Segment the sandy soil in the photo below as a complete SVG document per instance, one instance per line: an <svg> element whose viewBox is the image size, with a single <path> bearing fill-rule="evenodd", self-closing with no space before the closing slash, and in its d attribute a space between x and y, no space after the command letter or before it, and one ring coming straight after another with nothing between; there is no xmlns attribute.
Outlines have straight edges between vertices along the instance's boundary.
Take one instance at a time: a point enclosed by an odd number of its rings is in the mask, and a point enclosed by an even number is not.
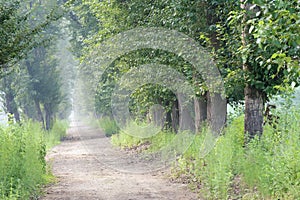
<svg viewBox="0 0 300 200"><path fill-rule="evenodd" d="M47 158L48 162L52 165L53 172L59 181L45 189L45 196L39 199L43 200L64 199L77 200L75 199L96 200L142 200L146 199L167 200L194 200L199 199L196 194L192 193L185 184L172 183L167 180L166 175L168 172L168 168L157 170L155 163L146 160L142 160L135 155L127 152L121 151L110 144L109 138L106 138L101 131L84 125L77 121L73 121L65 139L61 144L55 147L48 153Z"/></svg>

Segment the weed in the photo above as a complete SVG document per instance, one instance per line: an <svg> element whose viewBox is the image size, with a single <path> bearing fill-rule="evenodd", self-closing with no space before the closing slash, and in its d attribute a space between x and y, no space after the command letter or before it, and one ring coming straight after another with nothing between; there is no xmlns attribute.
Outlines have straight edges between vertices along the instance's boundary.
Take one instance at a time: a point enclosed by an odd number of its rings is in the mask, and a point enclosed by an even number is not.
<svg viewBox="0 0 300 200"><path fill-rule="evenodd" d="M180 158L177 159L172 168L172 178L190 184L193 189L197 190L208 199L300 199L300 133L299 129L300 119L300 110L292 107L275 114L279 117L276 126L266 124L262 137L254 139L244 148L244 134L243 123L244 119L243 115L235 116L224 130L222 135L218 139L213 149L204 157L199 156L201 151L201 146L204 140L204 136L209 130L204 127L202 131L196 136L193 142ZM167 144L174 138L175 134L161 131L156 135L146 138L135 137L137 129L128 126L112 137L112 143L125 148L143 144L147 141L151 146L145 151L154 151L163 147Z"/></svg>
<svg viewBox="0 0 300 200"><path fill-rule="evenodd" d="M51 176L45 162L46 148L50 148L52 145L57 144L62 134L65 133L66 127L66 123L56 123L53 130L47 133L43 131L38 123L29 122L25 122L21 125L15 124L11 124L7 127L1 127L0 130L0 199L29 199L38 195L41 185L45 184L49 181Z"/></svg>

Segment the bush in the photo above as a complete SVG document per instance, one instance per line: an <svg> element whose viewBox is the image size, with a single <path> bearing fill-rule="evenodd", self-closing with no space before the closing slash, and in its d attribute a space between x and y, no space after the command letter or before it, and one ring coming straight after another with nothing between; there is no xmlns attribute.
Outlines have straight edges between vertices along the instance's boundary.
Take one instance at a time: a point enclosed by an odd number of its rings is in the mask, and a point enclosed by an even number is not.
<svg viewBox="0 0 300 200"><path fill-rule="evenodd" d="M244 149L243 144L243 117L238 117L224 130L224 134L220 136L213 150L205 158L200 158L196 156L191 158L187 152L179 160L174 170L177 176L184 174L190 178L198 181L192 184L198 184L199 191L209 199L299 199L300 197L300 140L300 133L298 129L300 118L299 111L292 109L285 113L280 115L281 120L275 129L271 126L266 126L262 137L253 139ZM200 148L198 143L189 147L195 151ZM195 152L191 155L198 155Z"/></svg>

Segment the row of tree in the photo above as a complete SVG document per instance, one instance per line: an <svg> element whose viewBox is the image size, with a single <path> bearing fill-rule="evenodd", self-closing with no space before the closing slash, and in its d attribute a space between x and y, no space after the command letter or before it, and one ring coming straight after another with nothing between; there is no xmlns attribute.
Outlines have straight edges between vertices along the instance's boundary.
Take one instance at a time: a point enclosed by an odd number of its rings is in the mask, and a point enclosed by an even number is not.
<svg viewBox="0 0 300 200"><path fill-rule="evenodd" d="M71 27L73 31L73 49L82 60L81 71L86 80L87 88L95 88L90 94L96 94L94 104L98 114L112 115L111 110L111 96L115 86L122 76L131 69L153 61L170 66L184 74L193 86L197 97L194 104L195 126L198 130L202 122L207 119L210 124L217 117L226 118L226 108L216 109L210 102L214 100L201 76L192 65L177 55L158 49L143 49L131 52L118 58L102 74L101 79L94 75L104 66L99 66L94 50L104 41L124 31L139 27L161 27L182 32L195 40L211 52L224 81L227 103L234 103L243 101L245 105L245 133L251 138L263 132L263 114L266 104L272 96L289 91L299 85L300 27L300 6L298 0L275 0L210 1L202 0L191 1L183 0L168 0L164 1L154 0L133 0L125 1L121 0L101 1L69 0L68 5L71 18ZM151 106L157 103L163 105L166 111L166 125L176 130L179 124L178 115L178 99L171 90L164 90L161 86L147 84L135 90L131 97L130 110L132 115L138 118L145 118ZM226 107L226 103L219 100L221 104ZM215 109L221 112L213 114Z"/></svg>
<svg viewBox="0 0 300 200"><path fill-rule="evenodd" d="M9 1L1 1L0 7L1 11L0 22L1 33L0 46L1 52L0 56L1 74L1 93L5 111L9 116L9 120L13 119L17 122L21 121L22 117L40 121L43 127L48 130L52 127L54 120L57 116L64 118L69 115L71 108L71 98L70 93L72 86L72 81L74 74L72 63L63 63L61 60L70 56L65 54L67 43L63 41L68 39L61 30L64 26L65 20L61 19L63 12L59 1L45 1L37 0L27 1L11 0Z"/></svg>

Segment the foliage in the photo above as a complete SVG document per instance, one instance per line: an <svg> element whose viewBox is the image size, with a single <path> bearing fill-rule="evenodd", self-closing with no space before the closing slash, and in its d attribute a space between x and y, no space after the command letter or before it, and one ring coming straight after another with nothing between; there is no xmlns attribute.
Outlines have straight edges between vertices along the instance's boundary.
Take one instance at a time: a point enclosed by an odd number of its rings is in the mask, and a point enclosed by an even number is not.
<svg viewBox="0 0 300 200"><path fill-rule="evenodd" d="M229 13L226 23L218 25L218 33L222 46L217 52L217 62L223 65L230 65L226 70L227 75L225 79L237 83L247 84L254 87L259 90L263 91L266 100L273 95L298 85L299 69L299 46L300 42L299 37L300 9L298 0L290 0L283 3L283 1L268 1L270 0L258 1L244 1L245 5L250 8L246 10L240 8L241 5L236 5ZM245 32L246 46L242 44L241 36L244 30ZM249 67L248 71L242 70L243 63ZM233 85L228 83L229 86Z"/></svg>
<svg viewBox="0 0 300 200"><path fill-rule="evenodd" d="M134 1L123 2L122 1L107 1L95 2L85 1L78 1L73 5L74 1L70 1L70 8L76 15L78 20L73 20L73 22L78 21L81 23L84 34L77 33L76 38L80 37L84 46L80 73L85 74L86 78L87 88L93 87L95 95L95 109L97 114L110 116L110 97L116 83L122 75L132 68L137 68L142 64L148 63L152 60L172 67L186 75L189 81L194 82L193 75L197 75L191 65L177 55L159 50L148 49L144 49L124 55L113 63L108 70L102 72L101 80L97 75L97 71L102 71L97 63L94 53L95 49L100 43L116 34L129 29L142 26L151 27L163 27L182 31L198 41L200 30L207 30L207 19L201 15L206 15L205 8L207 6L205 1L188 2L179 0L174 2L170 1L165 2L157 1L146 2ZM175 97L171 92L165 92L164 89L155 86L151 87L147 86L148 87L138 88L132 96L132 111L134 116L138 118L145 115L150 106L159 102L164 106L166 110L170 110ZM100 31L89 30L92 26ZM202 90L197 87L198 83L195 83L196 91ZM86 15L87 7L91 12ZM200 74L199 76L198 82L202 82ZM96 81L90 84L91 79ZM92 22L91 27L87 26Z"/></svg>
<svg viewBox="0 0 300 200"><path fill-rule="evenodd" d="M65 134L66 128L65 123L57 123L52 132L47 133L42 130L39 124L31 122L26 122L21 125L17 124L10 124L9 126L0 128L0 199L23 199L36 198L36 197L40 191L40 187L50 181L52 177L47 168L45 159L46 149L48 149L59 141L60 137Z"/></svg>
<svg viewBox="0 0 300 200"><path fill-rule="evenodd" d="M156 132L156 134L150 137L144 138L138 137L134 137L139 135L142 136L140 130L141 132L141 128L137 128L140 127L145 126L149 128L148 132L149 131L154 131L145 124L147 123L139 122L139 126L137 126L137 123L133 121L130 121L127 126L123 128L121 128L118 134L112 136L111 140L113 145L118 146L125 149L133 149L139 147L140 145L147 144L151 144L150 149L149 147L148 151L153 152L160 150L163 147L171 140L175 137L175 134L171 132L167 131L160 131ZM145 132L147 131L146 128L144 133L144 135L148 135Z"/></svg>
<svg viewBox="0 0 300 200"><path fill-rule="evenodd" d="M3 72L2 69L12 65L22 58L34 47L46 41L46 38L40 34L50 23L50 22L58 19L60 15L57 8L51 7L53 9L48 12L43 20L31 27L30 21L34 17L34 13L29 10L23 8L27 2L23 2L19 0L8 0L10 1L0 0L0 32L1 36L0 43L0 63L1 73Z"/></svg>
<svg viewBox="0 0 300 200"><path fill-rule="evenodd" d="M103 117L98 120L100 128L102 129L107 137L109 137L119 132L119 127L116 122L108 117Z"/></svg>
<svg viewBox="0 0 300 200"><path fill-rule="evenodd" d="M67 36L60 35L65 32L60 30L64 25L65 21L62 20L54 22L54 19L48 17L48 13L54 15L56 21L61 15L58 1L26 1L18 4L17 10L19 15L25 18L20 27L24 26L28 28L41 26L43 23L42 32L37 32L37 38L31 38L37 42L34 47L30 52L26 52L26 56L21 56L22 60L17 59L14 63L13 70L1 69L6 73L1 80L3 99L6 113L11 114L15 117L15 121L19 122L22 118L29 118L35 120L39 120L44 127L48 130L53 126L53 122L57 115L65 118L70 114L71 100L70 96L71 88L66 86L72 85L74 75L73 70L70 66L65 66L62 60L66 60L65 55L57 53L59 48L61 52L67 48L65 43L58 43L59 37L63 40L67 40ZM43 42L39 42L38 38L41 38ZM19 34L16 29L14 34ZM11 5L12 1L5 6ZM72 57L69 53L68 58Z"/></svg>
<svg viewBox="0 0 300 200"><path fill-rule="evenodd" d="M218 139L214 149L206 156L202 158L199 153L207 129L203 128L201 132L195 139L187 151L174 163L171 177L176 180L191 184L192 188L202 194L208 199L298 199L300 196L300 184L299 180L300 170L300 147L299 140L300 134L298 127L300 120L299 110L295 107L287 109L286 107L275 115L280 117L276 124L266 125L264 132L261 138L257 138L250 142L245 149L244 144L243 115L234 118ZM172 133L161 132L154 136L149 138L142 139L128 135L128 131L135 131L126 127L126 132L121 130L119 134L112 136L112 143L123 148L136 149L137 145L150 144L146 151L154 151L164 146L170 142L175 135Z"/></svg>

